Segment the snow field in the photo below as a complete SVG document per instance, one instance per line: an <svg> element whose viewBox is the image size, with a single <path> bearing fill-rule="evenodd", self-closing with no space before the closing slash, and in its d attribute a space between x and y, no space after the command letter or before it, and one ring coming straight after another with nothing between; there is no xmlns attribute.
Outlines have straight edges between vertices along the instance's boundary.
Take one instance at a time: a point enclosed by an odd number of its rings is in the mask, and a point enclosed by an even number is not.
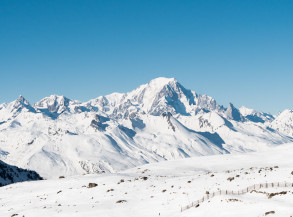
<svg viewBox="0 0 293 217"><path fill-rule="evenodd" d="M199 216L264 216L266 212L275 211L274 216L289 216L293 214L293 188L271 188L258 190L268 193L287 191L287 194L278 194L269 199L267 194L256 192L248 193L240 196L235 195L217 196L203 203L199 207L180 212L181 207L201 198L205 195L207 191L211 192L219 190L238 190L254 184L270 182L293 182L293 160L292 155L293 147L291 143L260 153L255 153L236 155L222 155L198 157L163 162L145 165L113 174L106 174L77 176L33 182L29 182L14 184L0 188L0 209L1 217L10 216L14 214L21 216L103 216L107 217L122 216L128 217L141 216L180 216L184 217ZM88 188L89 183L98 183L96 187ZM231 177L235 179L229 181Z"/></svg>

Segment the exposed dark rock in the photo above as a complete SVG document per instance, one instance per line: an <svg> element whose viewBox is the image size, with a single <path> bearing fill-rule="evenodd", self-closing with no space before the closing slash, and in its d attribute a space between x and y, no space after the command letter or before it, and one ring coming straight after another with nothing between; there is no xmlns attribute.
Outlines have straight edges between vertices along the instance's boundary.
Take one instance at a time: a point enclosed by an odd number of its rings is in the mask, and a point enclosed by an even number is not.
<svg viewBox="0 0 293 217"><path fill-rule="evenodd" d="M275 211L268 211L270 212L266 212L265 215L274 214L275 214Z"/></svg>
<svg viewBox="0 0 293 217"><path fill-rule="evenodd" d="M226 179L231 182L232 181L234 180L234 177L230 177Z"/></svg>
<svg viewBox="0 0 293 217"><path fill-rule="evenodd" d="M270 199L275 196L278 195L283 195L287 194L287 191L284 191L280 192L272 193L268 194L268 199Z"/></svg>
<svg viewBox="0 0 293 217"><path fill-rule="evenodd" d="M102 132L106 130L106 129L109 125L108 124L104 124L101 122L95 121L97 120L92 120L90 126Z"/></svg>
<svg viewBox="0 0 293 217"><path fill-rule="evenodd" d="M88 188L93 188L98 186L98 184L94 183L89 183L88 186Z"/></svg>
<svg viewBox="0 0 293 217"><path fill-rule="evenodd" d="M128 201L125 200L119 200L115 203L124 203Z"/></svg>
<svg viewBox="0 0 293 217"><path fill-rule="evenodd" d="M172 123L170 119L172 115L171 113L163 113L162 116L167 118L167 121L173 131L175 132L175 127Z"/></svg>
<svg viewBox="0 0 293 217"><path fill-rule="evenodd" d="M0 186L3 186L14 183L19 182L27 181L42 180L42 178L39 174L34 171L18 168L19 167L9 165L1 161L0 162Z"/></svg>

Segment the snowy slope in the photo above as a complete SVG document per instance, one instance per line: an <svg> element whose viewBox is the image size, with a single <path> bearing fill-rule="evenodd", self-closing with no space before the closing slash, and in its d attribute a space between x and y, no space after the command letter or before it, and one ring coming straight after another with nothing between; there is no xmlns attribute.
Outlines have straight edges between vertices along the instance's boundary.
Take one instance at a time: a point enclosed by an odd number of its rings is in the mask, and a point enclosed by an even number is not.
<svg viewBox="0 0 293 217"><path fill-rule="evenodd" d="M247 108L243 106L239 108L240 114L246 119L253 122L257 123L261 123L270 122L274 120L274 116L270 114L262 112L257 111L253 109L251 109Z"/></svg>
<svg viewBox="0 0 293 217"><path fill-rule="evenodd" d="M38 116L38 122L32 122L30 117L31 113L23 114L26 118L20 116L15 122L20 123L15 127L11 127L9 123L5 123L9 127L2 131L1 142L1 149L5 150L6 154L0 156L4 160L14 165L22 165L28 168L36 170L44 177L56 177L62 175L69 175L108 171L112 172L147 163L186 157L213 154L228 153L219 144L215 144L206 136L188 129L184 127L171 116L162 117L146 116L138 120L124 120L119 123L112 121L100 122L102 116L78 114L73 117L63 116L53 120L47 117ZM142 131L140 124L145 126ZM43 162L40 166L39 162ZM76 126L77 123L81 124Z"/></svg>
<svg viewBox="0 0 293 217"><path fill-rule="evenodd" d="M293 160L292 156L293 148L293 143L291 143L262 152L236 155L215 155L168 161L141 166L117 173L111 174L100 174L70 177L62 179L54 179L29 183L19 183L0 188L0 212L2 217L9 217L13 215L34 217L41 216L80 217L85 216L92 217L96 216L113 217L119 216L124 217L151 217L155 216L178 217L207 216L205 217L221 216L230 217L234 216L245 217L265 216L266 212L274 211L274 216L293 216L293 187L283 188L278 187L263 189L257 192L250 192L246 194L237 196L217 196L210 200L203 203L198 207L181 212L181 207L201 198L208 192L216 191L220 189L235 190L242 189L254 184L276 182L293 182ZM269 199L268 194L286 192L282 194L277 194ZM89 188L89 183L97 183L95 187ZM234 180L229 181L232 176Z"/></svg>
<svg viewBox="0 0 293 217"><path fill-rule="evenodd" d="M260 112L239 110L231 104L226 108L217 104L215 100L208 96L198 94L183 87L179 82L172 78L157 78L128 93L116 93L99 97L88 102L81 102L61 96L51 95L32 105L21 96L13 102L0 104L0 160L18 167L35 170L43 177L48 178L80 174L114 172L141 165L161 161L209 155L263 151L275 146L293 141L286 129L293 125L284 118L281 127L274 125L273 116ZM249 115L259 117L262 121L252 120Z"/></svg>
<svg viewBox="0 0 293 217"><path fill-rule="evenodd" d="M287 135L291 137L293 137L293 110L286 110L276 116L275 120L272 122L270 126L276 130L283 133L283 134Z"/></svg>

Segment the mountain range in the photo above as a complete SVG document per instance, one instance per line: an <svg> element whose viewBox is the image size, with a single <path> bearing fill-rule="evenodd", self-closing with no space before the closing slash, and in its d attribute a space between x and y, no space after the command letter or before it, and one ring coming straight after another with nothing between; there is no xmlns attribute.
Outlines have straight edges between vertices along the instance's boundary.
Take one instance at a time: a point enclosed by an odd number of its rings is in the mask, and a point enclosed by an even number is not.
<svg viewBox="0 0 293 217"><path fill-rule="evenodd" d="M175 78L157 78L127 93L115 93L84 102L69 99L63 96L51 95L32 105L22 96L10 103L4 103L0 105L0 160L16 166L37 171L43 178L48 178L80 174L113 172L153 162L198 156L221 154L233 154L265 150L271 147L286 143L293 142L293 110L287 110L277 115L273 115L244 107L238 109L231 103L226 107L220 105L210 96L198 94L185 88Z"/></svg>

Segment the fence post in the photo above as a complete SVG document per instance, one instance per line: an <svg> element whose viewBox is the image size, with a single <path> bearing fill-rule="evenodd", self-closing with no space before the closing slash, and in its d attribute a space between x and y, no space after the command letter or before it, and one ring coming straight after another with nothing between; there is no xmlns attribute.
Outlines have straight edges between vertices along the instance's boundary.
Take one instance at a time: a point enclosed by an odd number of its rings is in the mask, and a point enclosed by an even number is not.
<svg viewBox="0 0 293 217"><path fill-rule="evenodd" d="M280 182L274 183L268 183L268 182L261 184L259 184L259 188L266 187L264 188L268 188L270 186L274 187L275 185L278 187L282 186L289 187L290 187L290 184L293 188L293 183L288 183L285 181L280 184ZM255 191L258 185L254 184L253 186L248 187L245 189L240 190L236 191L236 192L232 190L233 191L228 192L228 190L224 190L223 192L224 196L226 193L226 195L230 194L234 195L238 194L238 195L246 193L249 191L249 188L253 188ZM205 201L205 196L201 199L203 200L197 200L195 204L195 201L194 201L190 204L186 206L181 206L181 212L183 212L183 211L200 204L200 203ZM217 195L217 192L213 192L211 195L211 197L208 196L211 194L207 194L206 196L207 200L211 198L212 198ZM222 195L222 190L219 190L219 195Z"/></svg>

